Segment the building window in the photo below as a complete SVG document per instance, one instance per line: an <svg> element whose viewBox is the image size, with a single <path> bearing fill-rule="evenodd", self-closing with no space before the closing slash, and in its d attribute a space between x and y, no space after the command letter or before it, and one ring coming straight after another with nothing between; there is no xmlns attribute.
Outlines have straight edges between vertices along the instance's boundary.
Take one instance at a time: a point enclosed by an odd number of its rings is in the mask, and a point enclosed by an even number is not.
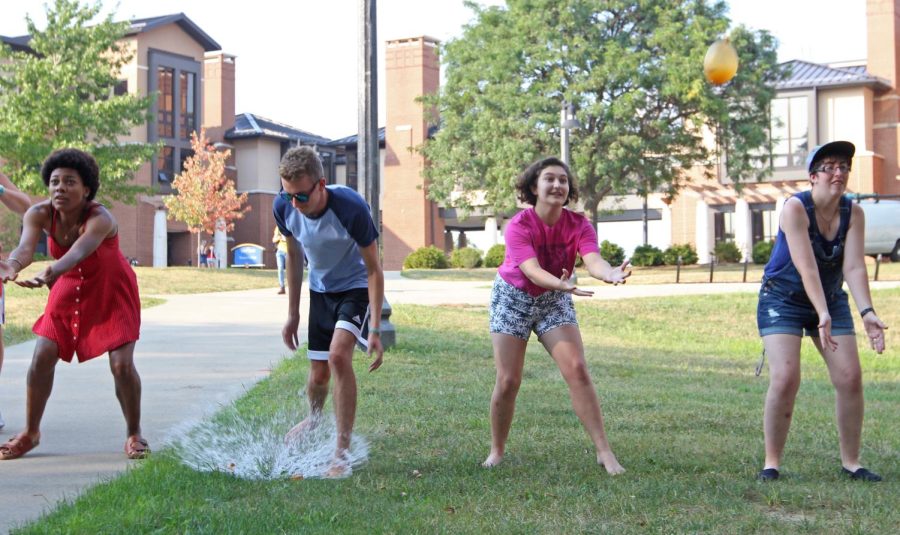
<svg viewBox="0 0 900 535"><path fill-rule="evenodd" d="M358 175L357 154L356 149L354 146L352 150L346 152L346 186L354 190L358 190Z"/></svg>
<svg viewBox="0 0 900 535"><path fill-rule="evenodd" d="M761 241L773 241L777 235L778 229L778 222L775 216L775 203L763 203L751 206L752 243L755 244Z"/></svg>
<svg viewBox="0 0 900 535"><path fill-rule="evenodd" d="M186 161L194 155L194 151L190 149L181 149L180 154L180 158L179 173L183 171L185 167Z"/></svg>
<svg viewBox="0 0 900 535"><path fill-rule="evenodd" d="M175 174L180 173L186 160L192 155L190 138L199 126L199 112L202 108L200 97L201 63L191 58L162 51L151 49L149 53L149 71L157 75L149 77L148 92L158 94L154 104L155 124L148 125L148 136L151 143L161 142L162 148L158 157L154 163L154 176L163 193L169 193L171 182Z"/></svg>
<svg viewBox="0 0 900 535"><path fill-rule="evenodd" d="M714 215L715 243L726 242L733 242L735 238L734 225L734 205L722 205L711 207L715 210Z"/></svg>
<svg viewBox="0 0 900 535"><path fill-rule="evenodd" d="M170 184L174 178L174 148L170 146L165 146L160 149L157 161L157 178L160 183Z"/></svg>
<svg viewBox="0 0 900 535"><path fill-rule="evenodd" d="M174 85L174 69L163 67L157 68L157 89L159 93L158 101L157 122L157 133L160 138L171 138L174 134L174 125L175 109L174 94L175 90Z"/></svg>
<svg viewBox="0 0 900 535"><path fill-rule="evenodd" d="M196 100L195 95L196 83L195 85L196 76L194 73L181 71L179 76L180 80L180 84L181 120L179 124L179 138L185 140L189 140L191 135L196 129Z"/></svg>
<svg viewBox="0 0 900 535"><path fill-rule="evenodd" d="M128 94L128 80L121 80L116 83L113 89L113 96L122 96Z"/></svg>
<svg viewBox="0 0 900 535"><path fill-rule="evenodd" d="M773 99L771 105L771 123L770 127L771 153L771 160L773 168L795 168L803 166L809 149L809 96L800 96L784 97Z"/></svg>

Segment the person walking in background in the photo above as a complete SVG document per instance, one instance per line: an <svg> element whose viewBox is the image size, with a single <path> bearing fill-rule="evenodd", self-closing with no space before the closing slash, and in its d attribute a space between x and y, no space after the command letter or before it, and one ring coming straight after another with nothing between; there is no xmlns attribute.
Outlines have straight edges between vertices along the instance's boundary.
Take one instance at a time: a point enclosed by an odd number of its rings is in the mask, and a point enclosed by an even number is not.
<svg viewBox="0 0 900 535"><path fill-rule="evenodd" d="M278 294L285 294L285 270L287 254L287 240L276 225L274 229L272 240L276 248L275 252L276 258L276 262L278 273L279 289Z"/></svg>
<svg viewBox="0 0 900 535"><path fill-rule="evenodd" d="M765 402L764 421L765 461L757 479L768 481L779 479L782 458L800 382L800 351L803 334L810 336L825 362L834 386L842 472L853 480L880 481L881 477L863 467L859 461L864 408L862 375L851 310L842 283L846 281L859 311L870 346L879 354L885 349L884 325L873 308L864 259L864 211L845 196L855 145L845 141L835 141L812 149L806 163L812 189L796 194L785 202L772 255L764 270L757 311L757 324L770 365L770 382Z"/></svg>
<svg viewBox="0 0 900 535"><path fill-rule="evenodd" d="M0 172L0 203L13 212L19 214L24 214L31 204L30 198L18 189L4 173ZM2 371L4 356L3 327L5 320L5 287L0 283L0 371ZM5 422L0 411L0 430L5 426Z"/></svg>
<svg viewBox="0 0 900 535"><path fill-rule="evenodd" d="M292 351L298 347L299 312L305 252L309 268L308 356L310 368L306 391L310 409L309 416L292 428L285 437L287 441L297 439L320 423L331 376L335 379L333 402L337 427L337 445L327 476L340 477L349 474L348 452L357 408L357 385L352 363L354 347L359 343L374 359L368 369L372 372L381 366L383 357L380 324L384 295L384 279L377 246L378 233L365 200L355 190L339 185L326 185L322 163L313 147L303 146L289 149L282 158L279 170L282 190L274 200L273 211L278 230L287 238L286 276L288 295L288 318L282 330L283 341Z"/></svg>
<svg viewBox="0 0 900 535"><path fill-rule="evenodd" d="M584 348L571 295L589 296L594 293L577 288L571 279L577 254L581 254L589 274L596 279L617 285L625 282L630 273L627 259L621 266L613 267L600 256L596 232L586 218L565 208L568 203L578 199L577 187L568 166L556 157L540 159L528 167L516 182L519 200L532 206L512 217L505 234L506 255L493 284L489 315L496 373L496 381L491 402L491 449L482 466L493 467L502 461L514 413L516 397L521 383L528 338L533 330L558 366L567 384L574 409L594 444L597 460L611 476L624 472L607 440L600 403L585 361Z"/></svg>
<svg viewBox="0 0 900 535"><path fill-rule="evenodd" d="M215 253L215 247L213 243L210 243L206 249L206 262L204 267L211 268L218 268L218 264L217 259Z"/></svg>
<svg viewBox="0 0 900 535"><path fill-rule="evenodd" d="M206 268L208 265L208 254L207 256L208 247L207 242L204 240L200 242L198 267L202 268Z"/></svg>
<svg viewBox="0 0 900 535"><path fill-rule="evenodd" d="M23 232L19 244L6 261L0 261L0 277L3 281L16 280L19 272L32 263L34 252L42 234L47 234L50 255L56 259L31 278L15 283L26 288L48 287L50 291L45 311L34 324L33 331L37 336L33 358L27 378L26 428L0 447L0 460L16 459L38 446L41 438L40 423L52 389L56 366L60 359L69 362L77 355L79 361L84 362L108 352L110 369L114 377L115 389L126 423L125 454L132 459L143 458L150 450L140 428L141 382L134 364L134 351L140 328L140 301L135 273L120 251L117 221L106 208L93 201L100 185L98 164L90 154L76 149L62 149L52 153L43 163L40 174L49 191L49 199L34 205L25 214Z"/></svg>

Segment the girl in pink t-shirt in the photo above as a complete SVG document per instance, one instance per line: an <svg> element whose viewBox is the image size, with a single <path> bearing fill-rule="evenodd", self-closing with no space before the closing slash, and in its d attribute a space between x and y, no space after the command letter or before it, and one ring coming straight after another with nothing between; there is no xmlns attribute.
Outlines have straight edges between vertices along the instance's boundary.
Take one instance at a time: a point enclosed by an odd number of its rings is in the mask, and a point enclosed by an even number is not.
<svg viewBox="0 0 900 535"><path fill-rule="evenodd" d="M595 230L587 219L565 208L570 200L577 201L577 189L567 165L555 157L540 159L527 168L517 181L518 199L533 206L515 215L506 229L506 255L494 283L490 307L490 325L497 376L491 404L492 445L490 453L483 465L488 468L502 461L515 407L515 401L521 381L527 343L532 330L557 364L567 383L575 411L595 445L597 462L613 475L624 472L608 444L604 429L601 407L585 362L584 350L571 295L589 296L594 293L576 288L569 275L573 274L576 253L580 253L589 274L594 278L613 284L624 283L630 274L627 261L614 268L600 256Z"/></svg>

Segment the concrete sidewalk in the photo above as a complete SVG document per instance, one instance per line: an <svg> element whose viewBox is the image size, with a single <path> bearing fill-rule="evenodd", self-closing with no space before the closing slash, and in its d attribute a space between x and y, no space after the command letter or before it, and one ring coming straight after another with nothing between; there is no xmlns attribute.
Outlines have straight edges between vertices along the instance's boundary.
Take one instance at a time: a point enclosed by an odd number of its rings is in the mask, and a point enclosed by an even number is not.
<svg viewBox="0 0 900 535"><path fill-rule="evenodd" d="M143 430L152 447L160 447L170 431L180 423L201 417L234 399L266 375L289 351L282 345L280 331L286 318L287 300L273 289L207 294L166 296L167 303L143 311L141 337L136 350L136 363L143 382ZM75 498L84 488L117 475L135 462L126 460L123 451L125 428L105 356L84 364L58 365L54 388L43 420L41 445L20 460L0 462L0 480L15 499L0 500L0 533L39 517L43 512L52 510L60 499ZM404 279L395 272L386 274L386 296L391 304L459 304L488 305L491 282L450 282ZM7 348L0 383L0 408L8 425L0 432L0 441L5 441L24 427L25 378L35 344L31 342ZM710 284L591 286L596 294L587 300L716 293L757 292L759 283L737 284ZM301 334L305 343L307 296L301 304ZM872 287L899 287L900 283L874 283Z"/></svg>
<svg viewBox="0 0 900 535"><path fill-rule="evenodd" d="M290 352L281 342L280 331L286 316L286 300L273 289L209 294L168 296L165 304L142 311L142 329L135 356L143 387L142 428L152 448L161 446L164 438L179 423L199 417L232 400L269 373L270 368ZM53 391L43 419L41 445L19 460L0 462L0 480L9 492L6 500L0 500L0 534L54 508L59 499L74 498L86 487L119 474L135 461L127 461L123 452L125 430L106 356L81 364L58 364ZM25 379L35 343L29 342L7 348L0 383L0 408L7 423L0 437L4 442L24 427Z"/></svg>

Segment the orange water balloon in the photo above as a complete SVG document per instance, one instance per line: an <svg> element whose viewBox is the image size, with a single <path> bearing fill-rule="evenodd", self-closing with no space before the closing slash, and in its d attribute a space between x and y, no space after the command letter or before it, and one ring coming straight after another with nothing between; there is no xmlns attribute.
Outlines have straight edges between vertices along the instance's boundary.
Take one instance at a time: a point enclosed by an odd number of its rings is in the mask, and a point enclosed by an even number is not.
<svg viewBox="0 0 900 535"><path fill-rule="evenodd" d="M732 79L736 73L738 68L738 56L736 51L727 38L715 41L709 48L704 59L704 73L708 81L715 85L721 85L726 83Z"/></svg>

